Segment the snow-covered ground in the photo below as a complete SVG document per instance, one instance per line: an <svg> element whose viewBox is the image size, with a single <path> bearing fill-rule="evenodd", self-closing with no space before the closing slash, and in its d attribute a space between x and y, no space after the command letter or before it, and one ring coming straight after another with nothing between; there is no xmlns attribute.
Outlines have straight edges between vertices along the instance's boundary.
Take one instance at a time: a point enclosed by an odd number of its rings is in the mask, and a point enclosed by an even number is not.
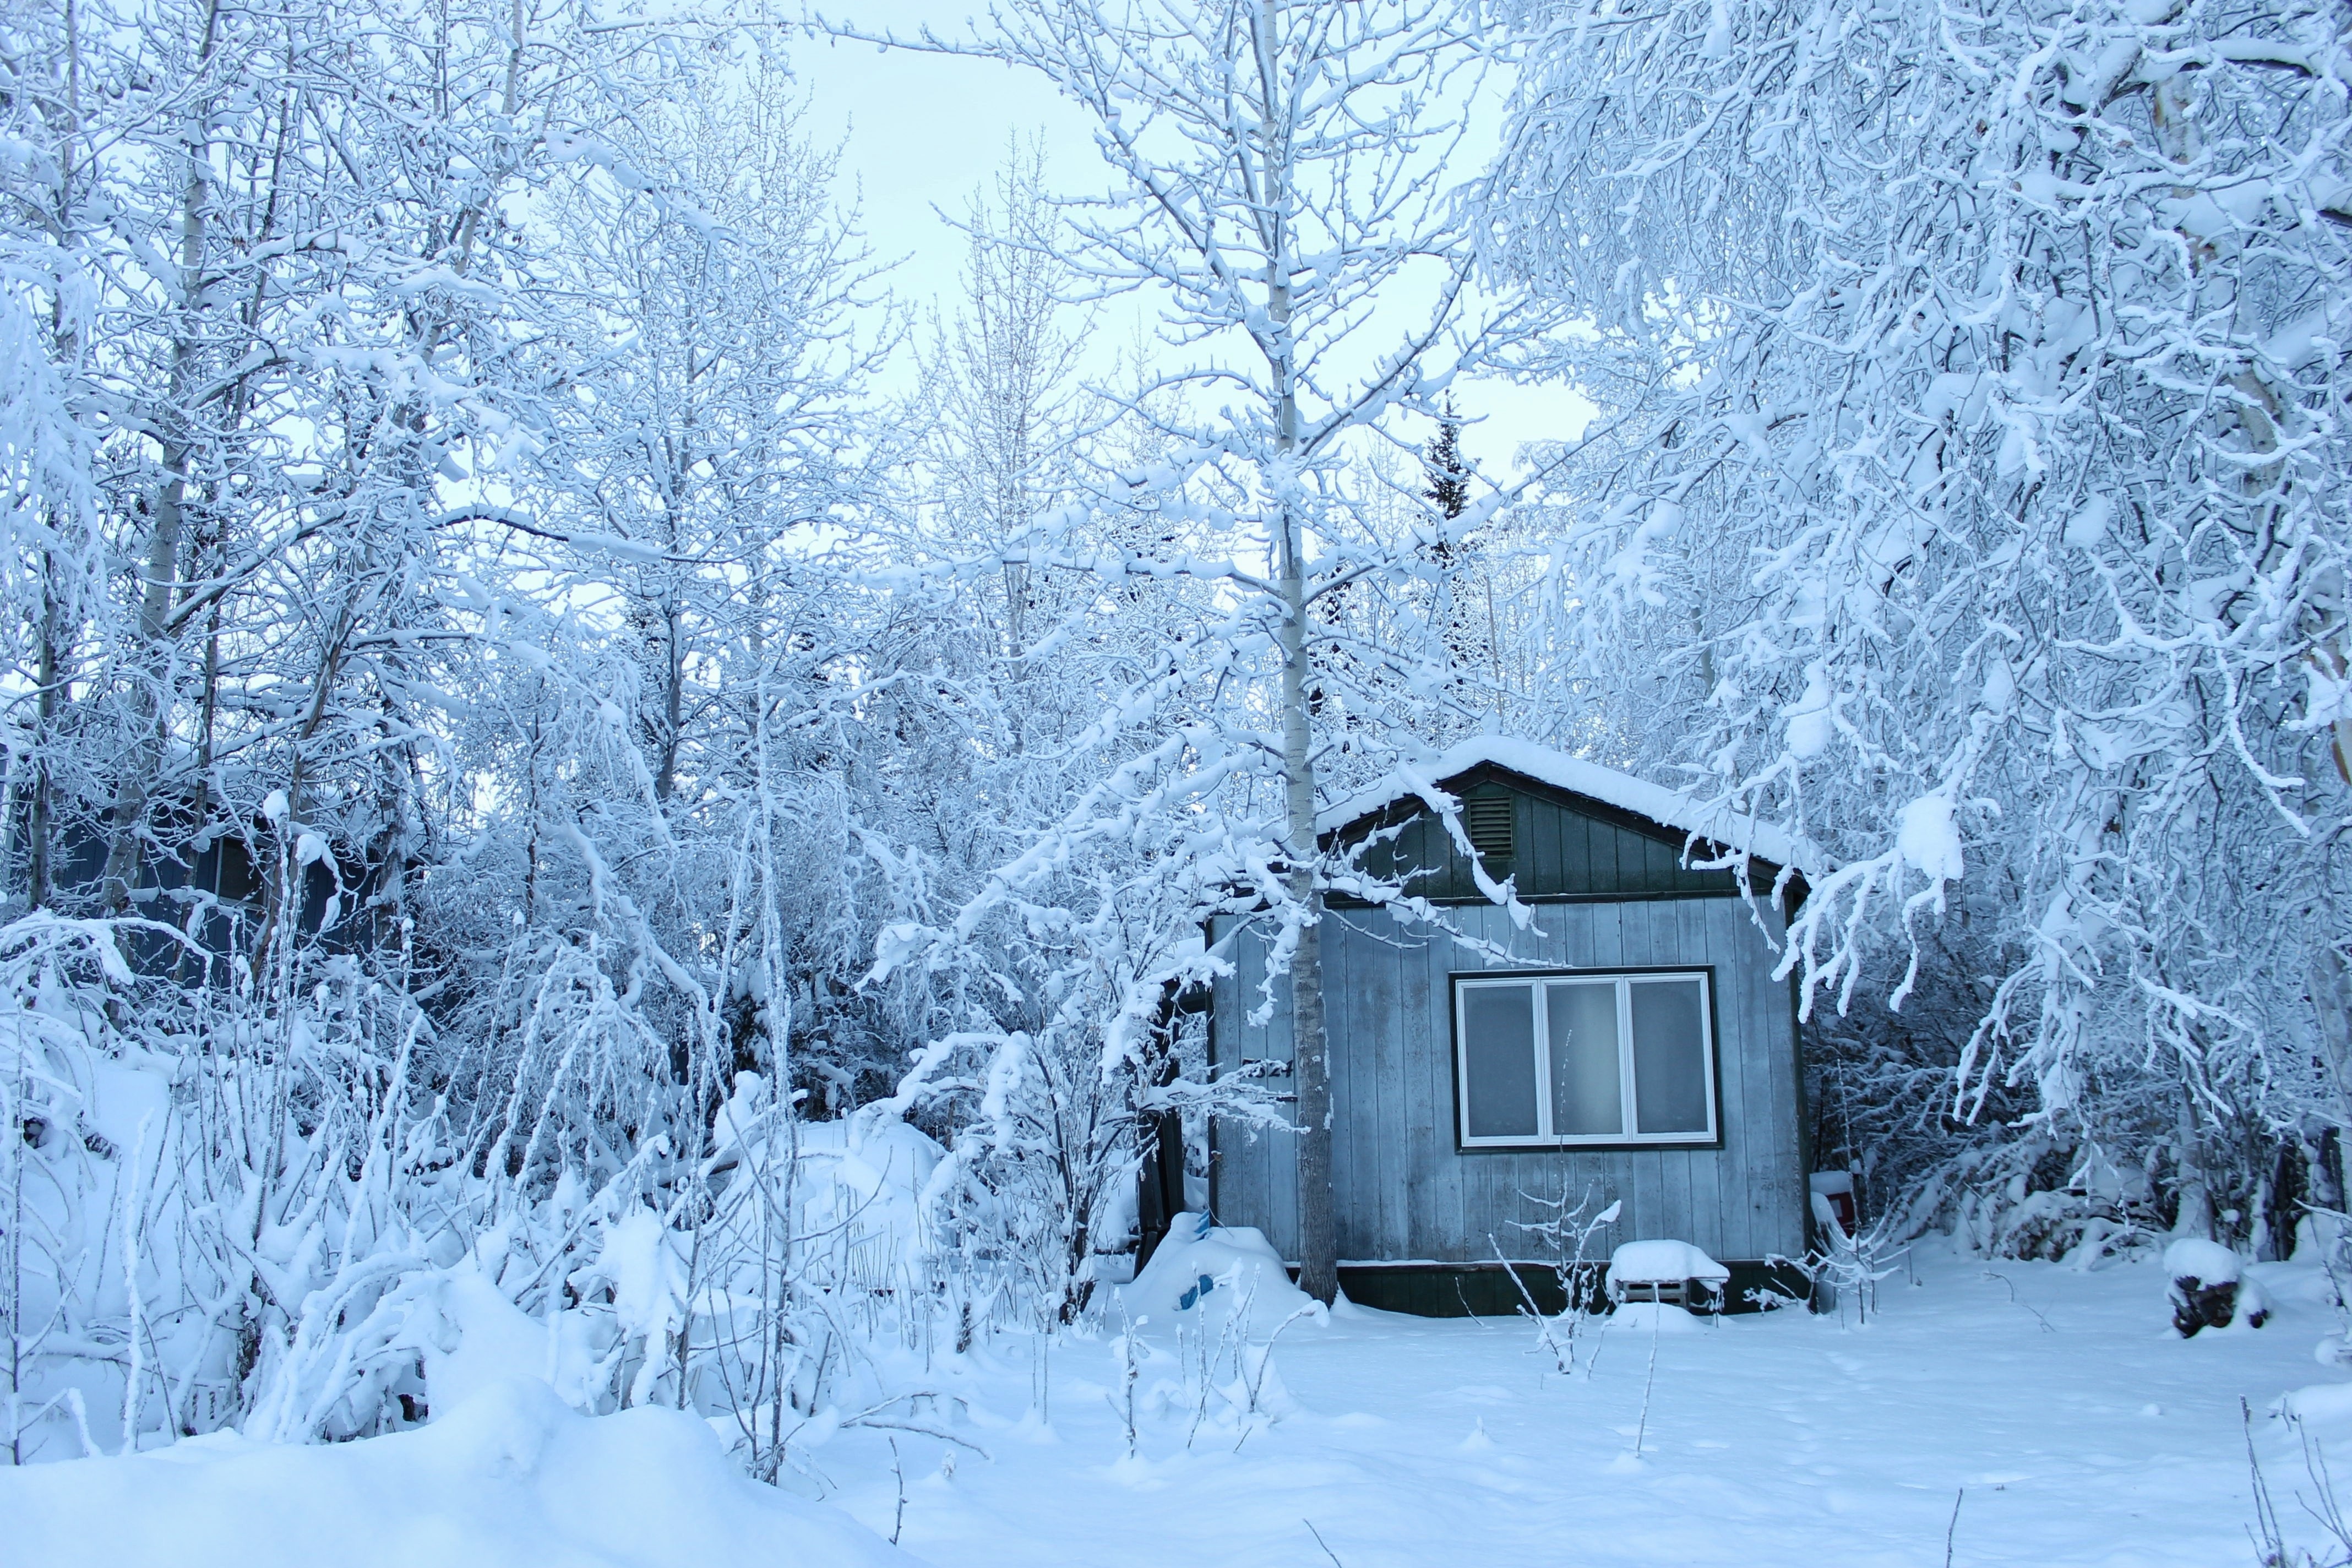
<svg viewBox="0 0 2352 1568"><path fill-rule="evenodd" d="M1950 1527L1954 1564L2231 1564L2253 1562L2247 1532L2254 1519L2239 1399L2252 1402L2258 1448L2291 1538L2323 1543L2293 1494L2314 1495L2294 1436L2266 1411L2284 1391L2344 1377L2314 1363L2313 1345L2336 1324L2315 1269L2256 1265L2280 1310L2268 1326L2179 1339L2168 1330L2162 1270L2153 1263L2110 1264L2089 1275L2046 1264L1984 1263L1933 1252L1882 1286L1882 1313L1866 1327L1800 1314L1739 1318L1692 1332L1660 1334L1642 1459L1632 1459L1653 1342L1648 1331L1610 1333L1590 1382L1553 1376L1525 1325L1360 1314L1286 1333L1275 1359L1295 1408L1272 1426L1184 1444L1192 1412L1178 1407L1147 1423L1133 1463L1109 1403L1120 1372L1110 1344L1075 1345L1055 1352L1049 1426L972 1431L992 1458L961 1454L943 1474L940 1445L899 1440L909 1471L903 1542L941 1568L1049 1564L1137 1568L1339 1563L1348 1568L1496 1563L1937 1564ZM898 1500L886 1450L866 1435L845 1436L821 1457L850 1510L887 1532ZM1032 1369L1013 1364L971 1391L981 1408L1013 1416L1027 1407ZM2347 1500L2352 1500L2352 1424L2314 1433L2343 1443ZM1172 1374L1172 1355L1141 1369L1139 1390Z"/></svg>
<svg viewBox="0 0 2352 1568"><path fill-rule="evenodd" d="M909 1431L842 1430L814 1452L813 1501L741 1480L698 1422L662 1410L583 1419L527 1382L495 1383L422 1432L334 1447L272 1448L222 1436L149 1455L0 1471L9 1561L275 1568L280 1563L626 1564L640 1568L883 1568L894 1523L909 1554L942 1568L1456 1565L1493 1563L1936 1564L2229 1564L2251 1562L2254 1510L2240 1399L2252 1406L2254 1446L2290 1539L2326 1544L2297 1498L2318 1500L2295 1431L2269 1410L2290 1389L2352 1384L2313 1355L2336 1321L2316 1269L2253 1266L2277 1311L2267 1327L2174 1336L2158 1264L1988 1264L1930 1249L1885 1284L1871 1323L1793 1314L1606 1331L1590 1376L1560 1377L1523 1322L1421 1320L1351 1310L1284 1332L1255 1418L1218 1399L1199 1424L1165 1310L1138 1336L1136 1458L1115 1405L1127 1366L1116 1336L1064 1339L1043 1362L1017 1337L928 1373L953 1444ZM2309 1433L2352 1481L2352 1398L2306 1398Z"/></svg>
<svg viewBox="0 0 2352 1568"><path fill-rule="evenodd" d="M125 1568L890 1568L908 1560L840 1512L744 1479L705 1423L676 1411L645 1407L592 1419L570 1411L543 1382L520 1377L486 1385L448 1415L420 1430L335 1446L263 1445L220 1433L134 1458L89 1459L0 1470L0 1563Z"/></svg>

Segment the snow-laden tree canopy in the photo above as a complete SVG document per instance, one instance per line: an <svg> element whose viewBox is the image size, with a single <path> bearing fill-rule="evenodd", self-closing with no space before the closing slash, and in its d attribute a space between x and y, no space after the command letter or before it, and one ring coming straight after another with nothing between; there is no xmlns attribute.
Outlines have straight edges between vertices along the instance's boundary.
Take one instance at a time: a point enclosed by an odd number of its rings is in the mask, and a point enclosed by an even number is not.
<svg viewBox="0 0 2352 1568"><path fill-rule="evenodd" d="M460 1321L543 1327L573 1405L676 1404L722 1418L756 1474L803 1464L819 1415L923 1431L897 1354L1077 1320L1139 1238L1138 1167L1201 1179L1211 1114L1294 1142L1311 1205L1332 1132L1314 999L1327 893L1447 921L1322 837L1364 787L1423 791L1462 757L1533 757L1806 877L1787 958L1809 1005L1822 1158L1884 1158L1884 1194L1995 1250L2056 1251L2109 1217L2275 1249L2303 1194L2337 1207L2352 1006L2339 913L2352 713L2344 471L2351 69L2336 12L2302 4L1590 5L1574 0L1011 0L965 34L887 42L1002 68L1090 120L1098 166L1020 157L967 211L962 297L924 313L865 254L834 155L807 134L787 29L727 5L30 0L0 16L0 1264L16 1458L223 1426L302 1441L409 1426ZM1213 1074L1187 995L1228 962L1200 932L1219 913L1262 922L1295 1005L1291 1064ZM1475 471L1459 440L1475 388L1506 374L1573 384L1601 416L1517 482ZM1089 346L1114 295L1151 317L1122 356ZM1496 161L1477 149L1497 88L1509 93ZM1336 1285L1328 1225L1304 1284Z"/></svg>
<svg viewBox="0 0 2352 1568"><path fill-rule="evenodd" d="M2273 1074L2313 1084L2307 965L2339 939L2345 774L2346 339L2352 323L2352 64L2334 7L2291 4L1786 5L1696 0L1652 7L1538 3L1508 8L1520 78L1493 210L1496 265L1589 310L1592 332L1563 352L1621 419L1554 487L1569 515L1580 658L1643 762L1819 844L1835 862L1791 933L1809 1007L1849 1005L1882 938L1915 943L1881 988L1898 1008L1925 984L1977 1019L1948 1105L1965 1113L2004 1077L2031 1083L2048 1115L2149 1068L2218 1111Z"/></svg>

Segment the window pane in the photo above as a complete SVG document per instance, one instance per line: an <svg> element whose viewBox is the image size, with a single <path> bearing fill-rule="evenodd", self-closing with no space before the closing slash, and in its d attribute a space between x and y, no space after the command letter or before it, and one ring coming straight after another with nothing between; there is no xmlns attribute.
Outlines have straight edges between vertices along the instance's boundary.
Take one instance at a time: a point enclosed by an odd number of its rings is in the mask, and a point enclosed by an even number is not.
<svg viewBox="0 0 2352 1568"><path fill-rule="evenodd" d="M1616 983L1555 984L1548 988L1547 1005L1550 1056L1553 1132L1562 1136L1623 1133Z"/></svg>
<svg viewBox="0 0 2352 1568"><path fill-rule="evenodd" d="M1702 990L1697 979L1634 983L1630 988L1638 1129L1641 1133L1706 1133L1709 1094L1703 1046Z"/></svg>
<svg viewBox="0 0 2352 1568"><path fill-rule="evenodd" d="M1538 1131L1533 1021L1533 987L1526 984L1464 986L1462 994L1467 1131L1470 1137L1534 1137Z"/></svg>

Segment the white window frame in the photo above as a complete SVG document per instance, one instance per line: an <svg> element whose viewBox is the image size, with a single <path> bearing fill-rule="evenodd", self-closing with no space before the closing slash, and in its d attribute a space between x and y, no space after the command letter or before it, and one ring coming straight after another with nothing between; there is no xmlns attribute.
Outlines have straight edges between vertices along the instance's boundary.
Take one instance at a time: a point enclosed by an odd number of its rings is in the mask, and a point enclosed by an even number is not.
<svg viewBox="0 0 2352 1568"><path fill-rule="evenodd" d="M1452 997L1457 1142L1463 1150L1693 1147L1712 1146L1721 1142L1721 1115L1711 968L1683 968L1493 972L1454 976ZM1699 982L1703 1067L1707 1124L1704 1132L1640 1133L1638 1121L1631 1005L1632 986L1647 983L1695 981ZM1549 986L1561 984L1614 984L1616 990L1622 1131L1611 1133L1562 1135L1550 1132L1553 1104L1548 1013ZM1471 990L1531 986L1533 1027L1528 1047L1535 1056L1538 1133L1477 1137L1471 1136L1468 1048L1465 998Z"/></svg>

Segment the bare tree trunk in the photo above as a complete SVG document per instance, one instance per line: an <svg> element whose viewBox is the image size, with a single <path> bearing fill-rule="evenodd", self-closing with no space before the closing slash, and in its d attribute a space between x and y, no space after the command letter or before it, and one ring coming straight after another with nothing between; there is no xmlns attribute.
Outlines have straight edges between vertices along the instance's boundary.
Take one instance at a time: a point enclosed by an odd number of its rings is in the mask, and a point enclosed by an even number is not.
<svg viewBox="0 0 2352 1568"><path fill-rule="evenodd" d="M683 714L683 679L682 616L673 584L663 616L663 638L662 712L655 770L655 791L657 800L667 801L674 795Z"/></svg>
<svg viewBox="0 0 2352 1568"><path fill-rule="evenodd" d="M141 836L155 776L163 764L169 701L163 688L172 671L165 643L175 591L188 473L195 447L190 413L200 334L196 318L207 307L209 284L205 267L210 198L210 110L207 103L194 114L185 146L186 176L181 218L180 318L173 348L166 408L180 429L163 443L163 464L167 477L152 499L143 595L137 627L140 656L131 700L136 738L131 760L118 779L111 816L111 838L100 889L106 909L118 913L128 906L137 873ZM196 61L200 71L208 66L214 52L221 6L216 0L209 8Z"/></svg>
<svg viewBox="0 0 2352 1568"><path fill-rule="evenodd" d="M2310 985L2321 1038L2328 1060L2339 1101L2352 1122L2352 973L2340 951L2333 942L2321 944L2312 962Z"/></svg>
<svg viewBox="0 0 2352 1568"><path fill-rule="evenodd" d="M175 585L185 483L186 447L166 455L166 464L176 470L156 497L145 576L146 585L138 630L142 655L132 701L137 738L131 763L118 779L111 816L112 831L101 887L105 907L118 913L128 905L137 874L139 843L154 775L161 767L169 705L162 686L170 677L170 661L163 645Z"/></svg>
<svg viewBox="0 0 2352 1568"><path fill-rule="evenodd" d="M248 972L257 988L274 940L283 939L290 946L299 931L299 883L304 863L295 858L304 807L306 747L322 725L348 643L357 626L360 591L356 586L349 594L320 658L315 681L305 718L292 738L292 762L286 788L287 806L283 818L273 825L274 868L267 881L268 901L248 963Z"/></svg>
<svg viewBox="0 0 2352 1568"><path fill-rule="evenodd" d="M50 758L53 723L59 675L58 609L55 595L55 561L45 554L45 586L37 676L39 687L36 703L37 721L33 749L34 775L28 814L29 861L27 894L28 909L45 908L51 900L51 818L53 790Z"/></svg>
<svg viewBox="0 0 2352 1568"><path fill-rule="evenodd" d="M27 812L28 847L27 909L46 908L52 897L52 817L54 784L50 756L60 673L60 619L58 595L58 560L46 549L42 557L42 615L38 642L32 792ZM77 233L73 210L80 112L78 7L68 0L65 14L68 40L68 83L70 132L65 140L58 193L57 231L61 237ZM58 363L72 363L79 351L79 328L69 326L62 293L52 300L52 330L56 336ZM64 521L53 515L53 525Z"/></svg>
<svg viewBox="0 0 2352 1568"><path fill-rule="evenodd" d="M1298 1119L1297 1173L1299 1285L1306 1293L1328 1305L1337 1298L1336 1238L1331 1191L1331 1107L1320 947L1321 903L1304 590L1304 543L1299 519L1286 499L1279 520L1280 585L1284 602L1282 699L1286 849L1290 860L1289 889L1301 925L1291 965L1294 1079ZM1286 452L1295 444L1296 404L1286 384L1281 405L1282 437ZM1276 289L1277 301L1286 306L1286 290Z"/></svg>
<svg viewBox="0 0 2352 1568"><path fill-rule="evenodd" d="M1281 638L1285 661L1282 682L1283 733L1291 896L1302 922L1291 963L1294 1079L1298 1117L1297 1173L1299 1285L1307 1294L1328 1305L1337 1296L1336 1240L1331 1193L1331 1111L1320 950L1321 898L1317 871L1318 849L1304 630L1305 621L1297 521L1285 513L1282 584L1287 615Z"/></svg>
<svg viewBox="0 0 2352 1568"><path fill-rule="evenodd" d="M2177 1116L2179 1205L2172 1234L2180 1237L2213 1238L2214 1217L2210 1186L2200 1145L2199 1127L2192 1091L2185 1083L2181 1086Z"/></svg>
<svg viewBox="0 0 2352 1568"><path fill-rule="evenodd" d="M1294 1079L1300 1131L1297 1147L1299 1287L1326 1305L1337 1299L1336 1237L1331 1193L1331 1106L1326 1032L1319 925L1322 910L1312 745L1313 717L1308 683L1303 523L1292 496L1297 480L1291 463L1298 446L1297 374L1290 337L1292 267L1287 184L1292 154L1286 130L1288 109L1276 61L1283 5L1271 0L1252 21L1262 121L1270 141L1264 150L1267 313L1274 331L1265 345L1276 405L1278 453L1276 563L1283 603L1281 699L1289 891L1301 924L1291 967Z"/></svg>

